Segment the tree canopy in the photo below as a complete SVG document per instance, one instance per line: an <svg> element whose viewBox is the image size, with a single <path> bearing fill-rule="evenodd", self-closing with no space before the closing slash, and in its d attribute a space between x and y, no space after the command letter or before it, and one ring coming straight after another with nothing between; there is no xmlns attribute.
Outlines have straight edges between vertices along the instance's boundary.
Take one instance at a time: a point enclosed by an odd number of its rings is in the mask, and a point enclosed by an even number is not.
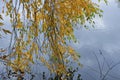
<svg viewBox="0 0 120 80"><path fill-rule="evenodd" d="M71 41L76 42L76 39L74 33L74 29L76 28L76 24L83 25L81 26L86 27L86 23L94 24L93 18L97 15L101 16L102 10L98 7L100 6L91 0L2 0L1 3L5 4L2 9L2 12L0 16L0 30L6 34L10 34L11 36L11 42L9 46L6 50L2 50L1 48L1 52L5 52L5 51L9 54L6 54L0 58L1 59L5 61L10 68L16 72L21 71L21 72L30 71L30 64L35 64L37 59L41 62L46 66L47 66L50 71L55 73L59 75L64 74L68 73L66 72L69 62L72 60L76 62L80 65L80 64L79 60L80 56L68 43L68 41ZM4 22L3 15L9 16L10 18L10 23L8 24L11 24L12 31L9 31L9 30L2 27L5 23ZM2 34L0 37L2 38Z"/></svg>

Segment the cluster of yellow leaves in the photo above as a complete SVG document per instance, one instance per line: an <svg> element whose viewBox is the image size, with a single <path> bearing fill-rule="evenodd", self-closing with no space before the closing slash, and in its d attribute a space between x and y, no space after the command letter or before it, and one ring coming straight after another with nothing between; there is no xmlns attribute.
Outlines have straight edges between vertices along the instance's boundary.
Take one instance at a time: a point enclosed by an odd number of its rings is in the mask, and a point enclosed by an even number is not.
<svg viewBox="0 0 120 80"><path fill-rule="evenodd" d="M18 29L23 27L23 25L20 18L20 14L17 14L17 23L16 28L18 28Z"/></svg>
<svg viewBox="0 0 120 80"><path fill-rule="evenodd" d="M49 43L50 49L52 52L52 57L55 57L57 62L52 64L58 64L64 66L65 66L64 62L65 58L62 56L66 55L64 54L69 52L73 59L77 61L80 58L77 55L77 54L73 48L65 45L66 41L64 40L70 37L70 39L74 38L74 28L73 24L77 22L80 18L80 24L83 24L87 22L85 21L92 22L92 18L96 15L94 14L100 14L100 11L97 4L94 3L90 0L75 0L77 1L71 0L62 0L56 1L58 0L54 0L48 1L50 0L45 0L43 7L41 9L40 15L43 21L42 26L42 33L43 31L46 36L44 37L47 37ZM63 68L59 68L59 66L56 66L56 70L58 69L62 71ZM64 70L65 72L65 69Z"/></svg>
<svg viewBox="0 0 120 80"><path fill-rule="evenodd" d="M66 70L66 64L63 63L68 62L64 56L67 54L67 55L71 56L73 60L78 61L79 61L79 57L74 49L66 44L67 40L75 40L74 31L75 26L72 25L75 24L79 23L82 25L83 25L87 22L93 23L93 19L96 14L101 15L101 10L100 10L98 5L92 2L92 0L43 0L45 1L39 0L20 0L13 2L13 0L8 0L10 1L6 2L5 1L7 10L5 14L10 15L10 17L14 26L12 27L17 31L18 35L19 36L16 37L21 39L20 41L18 40L15 44L15 49L14 54L15 52L15 58L13 61L14 64L18 65L17 69L18 68L23 71L25 71L26 68L31 62L34 63L34 59L33 56L35 52L37 57L38 54L47 53L49 53L44 55L49 55L50 58L55 58L50 61L45 60L44 56L40 56L40 61L44 63L50 70L61 74L65 72ZM39 41L39 38L44 38L44 39L41 45L36 42ZM14 65L10 66L14 69L15 69ZM19 10L21 9L23 13L22 14ZM40 47L38 47L38 45L42 46ZM1 22L0 25L3 25ZM41 52L37 51L40 50ZM40 35L43 34L42 36ZM12 18L11 16L12 14ZM23 65L24 63L24 67Z"/></svg>
<svg viewBox="0 0 120 80"><path fill-rule="evenodd" d="M13 60L12 61L9 65L10 66L14 69L13 70L17 72L18 71L22 71L22 72L26 71L26 68L28 70L29 69L29 65L30 63L34 63L33 54L34 53L38 54L38 48L37 44L33 42L30 46L30 47L28 50L26 46L27 41L25 42L24 40L24 42L19 39L19 40L16 44L14 53L12 54L15 54L11 56L16 58Z"/></svg>

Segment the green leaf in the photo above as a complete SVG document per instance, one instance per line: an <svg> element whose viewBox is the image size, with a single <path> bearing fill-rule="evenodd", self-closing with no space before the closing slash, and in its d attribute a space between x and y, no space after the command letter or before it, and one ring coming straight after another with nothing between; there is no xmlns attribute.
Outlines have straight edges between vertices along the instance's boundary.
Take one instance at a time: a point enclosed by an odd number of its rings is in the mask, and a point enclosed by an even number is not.
<svg viewBox="0 0 120 80"><path fill-rule="evenodd" d="M107 4L108 4L108 1L106 0L103 1Z"/></svg>

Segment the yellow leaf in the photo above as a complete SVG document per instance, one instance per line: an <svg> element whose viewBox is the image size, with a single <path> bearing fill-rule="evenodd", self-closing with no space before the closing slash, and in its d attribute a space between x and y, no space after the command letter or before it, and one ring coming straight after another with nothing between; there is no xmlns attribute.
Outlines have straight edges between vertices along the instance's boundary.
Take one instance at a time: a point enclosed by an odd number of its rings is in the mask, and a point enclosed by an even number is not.
<svg viewBox="0 0 120 80"><path fill-rule="evenodd" d="M0 26L3 26L4 24L0 22Z"/></svg>
<svg viewBox="0 0 120 80"><path fill-rule="evenodd" d="M12 32L8 31L10 30L2 29L5 34L8 34L6 33L12 34Z"/></svg>
<svg viewBox="0 0 120 80"><path fill-rule="evenodd" d="M24 2L29 2L29 0L24 0Z"/></svg>
<svg viewBox="0 0 120 80"><path fill-rule="evenodd" d="M0 19L3 20L2 15L0 15Z"/></svg>
<svg viewBox="0 0 120 80"><path fill-rule="evenodd" d="M22 22L19 22L16 26L16 28L22 28L23 27Z"/></svg>

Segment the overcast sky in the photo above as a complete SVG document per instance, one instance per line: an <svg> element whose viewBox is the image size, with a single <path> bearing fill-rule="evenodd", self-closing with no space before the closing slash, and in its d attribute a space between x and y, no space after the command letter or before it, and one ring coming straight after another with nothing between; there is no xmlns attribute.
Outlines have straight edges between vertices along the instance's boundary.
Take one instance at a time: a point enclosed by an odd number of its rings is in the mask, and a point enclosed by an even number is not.
<svg viewBox="0 0 120 80"><path fill-rule="evenodd" d="M103 18L96 17L95 20L96 23L95 28L89 28L89 30L84 29L84 28L75 30L75 33L79 42L80 43L74 43L72 44L81 55L81 59L80 60L83 65L83 68L81 68L81 72L83 79L84 80L100 80L100 75L98 63L96 57L95 59L95 55L92 53L95 53L98 58L100 62L101 67L104 61L105 62L102 56L103 55L106 59L106 62L110 65L112 66L120 61L120 11L119 4L114 0L108 0L108 5L105 5L102 1L100 4L101 8L104 12L103 13ZM106 80L120 80L120 66L119 64L111 70L106 78L108 79ZM103 67L103 74L107 73L105 72L109 69L106 65L104 66ZM99 51L100 50L103 52L101 56L99 52Z"/></svg>
<svg viewBox="0 0 120 80"><path fill-rule="evenodd" d="M83 68L80 68L80 71L82 75L83 80L100 80L99 66L98 65L97 59L96 59L94 54L96 54L96 57L97 55L100 62L101 67L104 61L105 62L102 56L101 54L100 56L99 50L100 50L104 53L102 53L105 58L107 63L112 66L120 61L120 9L118 5L115 1L116 0L108 0L108 5L104 5L106 4L102 2L99 4L101 5L101 9L104 11L103 14L103 18L96 17L95 20L96 23L95 28L89 28L89 30L83 29L85 28L80 28L76 30L75 29L75 34L77 38L78 42L79 43L71 43L72 46L76 49L79 54L80 52L81 57L80 61L83 65ZM118 65L110 71L108 75L107 80L120 80L120 65ZM9 35L4 38L0 40L0 48L4 47L5 48L9 42ZM103 67L103 74L107 72L106 71L109 69L106 65L104 66ZM6 23L6 27L8 27L10 25ZM7 20L6 16L5 19Z"/></svg>

